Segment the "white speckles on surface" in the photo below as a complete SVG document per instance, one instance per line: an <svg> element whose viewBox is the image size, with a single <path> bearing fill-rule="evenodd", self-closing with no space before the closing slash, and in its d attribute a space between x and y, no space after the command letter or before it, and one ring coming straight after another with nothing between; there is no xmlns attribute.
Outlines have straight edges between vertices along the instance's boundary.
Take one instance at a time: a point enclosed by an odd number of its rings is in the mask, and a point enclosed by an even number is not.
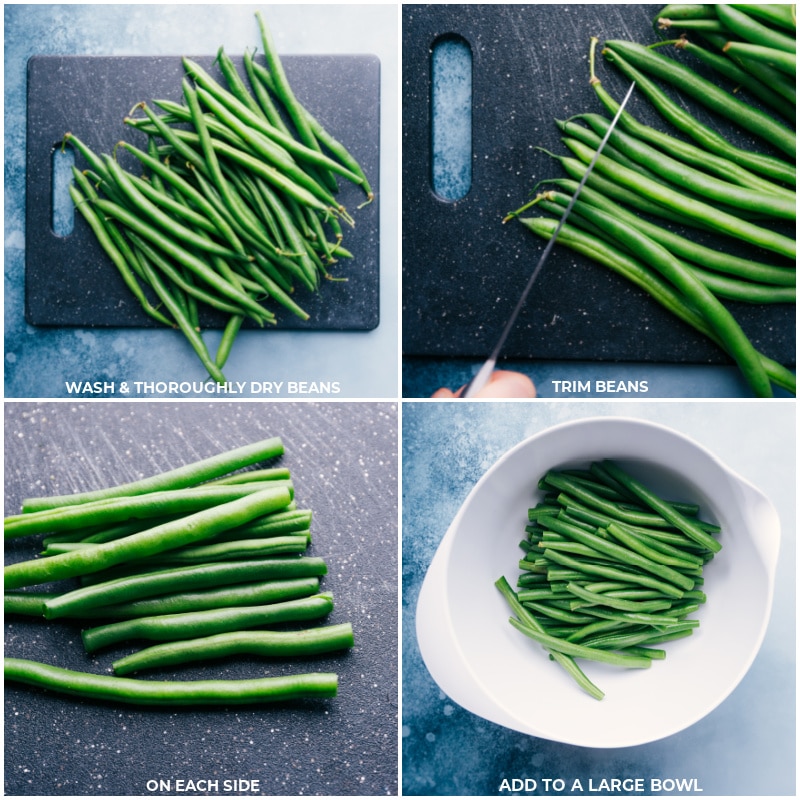
<svg viewBox="0 0 800 800"><path fill-rule="evenodd" d="M17 404L6 405L7 489L7 514L25 495L98 486L101 481L140 476L264 436L282 435L287 451L280 464L293 470L299 500L314 510L312 550L327 559L331 570L323 581L337 602L330 622L353 621L358 645L343 658L315 658L312 668L339 672L340 695L329 703L205 712L122 711L112 705L77 702L16 687L6 687L6 790L13 794L143 794L146 779L200 774L198 765L218 764L223 777L259 778L268 793L287 795L392 795L397 793L397 404L287 403L101 403ZM88 667L74 626L43 626L15 621L6 630L6 653L49 660L54 652L63 666L107 671L107 654L99 654ZM228 677L285 670L292 665L245 660L190 669L193 675L223 674ZM7 561L25 557L27 544L8 547ZM32 761L14 754L37 754ZM75 762L87 770L75 775Z"/></svg>

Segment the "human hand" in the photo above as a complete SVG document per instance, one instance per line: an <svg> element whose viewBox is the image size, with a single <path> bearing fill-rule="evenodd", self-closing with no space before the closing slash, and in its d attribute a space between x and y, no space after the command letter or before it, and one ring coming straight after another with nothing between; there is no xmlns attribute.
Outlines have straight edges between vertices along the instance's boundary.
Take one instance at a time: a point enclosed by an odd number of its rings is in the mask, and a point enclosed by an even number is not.
<svg viewBox="0 0 800 800"><path fill-rule="evenodd" d="M488 382L474 397L479 398L536 398L536 390L532 380L522 373L504 370L494 370ZM441 388L432 394L432 398L457 398L457 393L445 388Z"/></svg>

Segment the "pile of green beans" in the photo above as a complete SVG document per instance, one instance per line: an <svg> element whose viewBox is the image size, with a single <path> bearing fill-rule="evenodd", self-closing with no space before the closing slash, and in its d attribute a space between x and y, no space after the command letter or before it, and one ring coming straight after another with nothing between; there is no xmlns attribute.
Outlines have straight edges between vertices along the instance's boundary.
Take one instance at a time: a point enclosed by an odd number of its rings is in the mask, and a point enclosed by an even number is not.
<svg viewBox="0 0 800 800"><path fill-rule="evenodd" d="M628 41L607 40L602 51L610 64L636 83L637 94L645 98L664 125L644 125L630 109L623 111L559 236L559 242L633 281L663 306L718 345L739 368L754 396L772 397L776 387L796 395L796 374L754 348L736 316L736 305L796 304L796 196L794 76L762 56L745 57L728 44L742 40L761 49L772 48L793 55L795 42L793 6L670 5L662 8L654 23L659 30L678 29L682 38L647 46ZM590 40L590 83L605 113L584 113L558 123L569 155L551 154L569 177L540 180L533 199L504 219L517 218L537 236L550 240L556 227L548 217L522 217L533 206L560 219L620 106L603 85L594 68L598 39ZM736 147L715 128L701 123L684 109L684 97L700 104L718 119L731 120L763 143L762 153ZM720 85L703 77L685 60L664 55L662 47L673 44L720 78ZM733 83L746 97L734 96L726 87ZM711 245L696 241L701 233Z"/></svg>
<svg viewBox="0 0 800 800"><path fill-rule="evenodd" d="M143 101L124 119L128 125L147 135L145 147L122 141L114 145L113 155L96 153L73 132L66 133L63 144L72 146L86 163L86 169L73 168L72 201L150 319L182 331L213 381L225 383L223 369L244 320L262 326L277 323L276 309L306 320L310 317L295 297L296 288L315 293L324 277L333 280L329 267L353 255L343 246L343 224L354 226L354 219L336 197L339 177L363 188L367 204L375 196L365 173L346 147L325 130L292 92L267 24L257 12L265 65L247 52L243 77L222 47L217 54L220 81L191 59L184 58L183 103L155 99L156 110ZM201 312L205 308L224 315L228 322L213 357L201 333ZM116 158L124 150L136 167L126 170Z"/></svg>
<svg viewBox="0 0 800 800"><path fill-rule="evenodd" d="M648 668L654 660L664 659L667 651L654 645L691 635L700 622L689 617L705 602L703 569L721 549L719 526L702 520L697 504L665 500L614 460L592 462L588 467L551 469L538 482L544 497L529 510L525 537L519 544L524 554L515 588L504 575L494 583L512 609L511 625L531 639L539 643L591 697L600 700L605 694L587 676L575 659L601 662L628 668Z"/></svg>
<svg viewBox="0 0 800 800"><path fill-rule="evenodd" d="M339 679L335 673L303 673L238 681L148 681L121 677L137 672L243 655L286 661L349 650L355 644L351 623L316 624L335 611L332 594L321 591L320 581L328 572L326 560L310 553L312 511L297 507L290 470L278 466L257 467L284 454L282 439L273 437L135 481L76 494L24 499L21 513L4 519L6 540L32 536L43 545L37 557L4 566L4 613L56 621L80 621L85 654L142 641L147 645L112 661L113 676L68 670L23 659L5 658L6 679L83 697L153 705L193 705L269 702L306 697L335 696Z"/></svg>

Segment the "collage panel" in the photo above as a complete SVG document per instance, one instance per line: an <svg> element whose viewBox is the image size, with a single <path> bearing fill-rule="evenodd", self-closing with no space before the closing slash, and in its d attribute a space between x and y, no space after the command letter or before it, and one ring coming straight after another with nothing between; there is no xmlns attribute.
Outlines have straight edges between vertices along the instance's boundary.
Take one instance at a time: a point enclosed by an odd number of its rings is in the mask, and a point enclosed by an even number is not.
<svg viewBox="0 0 800 800"><path fill-rule="evenodd" d="M5 794L10 795L392 796L397 794L397 551L397 406L390 403L127 403L96 401L88 403L21 402L5 404Z"/></svg>
<svg viewBox="0 0 800 800"><path fill-rule="evenodd" d="M200 398L393 398L397 397L398 343L397 75L399 54L397 7L391 4L320 4L254 5L7 5L5 9L6 192L5 397L161 399Z"/></svg>
<svg viewBox="0 0 800 800"><path fill-rule="evenodd" d="M794 16L790 4L771 9L774 19L765 20L757 11L707 5L597 4L406 4L402 6L403 70L403 397L429 398L441 389L455 393L491 362L524 377L528 384L492 388L488 396L531 396L533 382L538 397L578 399L794 397L796 380ZM757 78L744 69L738 31L744 26L766 32L792 52L786 55L774 44Z"/></svg>
<svg viewBox="0 0 800 800"><path fill-rule="evenodd" d="M591 795L707 794L717 796L792 795L796 768L795 690L796 674L796 436L794 404L746 403L589 403L404 403L402 439L403 508L402 789L404 796ZM673 509L667 526L648 498L653 496Z"/></svg>
<svg viewBox="0 0 800 800"><path fill-rule="evenodd" d="M788 5L317 2L273 4L6 4L4 8L5 189L4 286L4 791L7 796L792 796L796 794L797 533L795 7Z"/></svg>

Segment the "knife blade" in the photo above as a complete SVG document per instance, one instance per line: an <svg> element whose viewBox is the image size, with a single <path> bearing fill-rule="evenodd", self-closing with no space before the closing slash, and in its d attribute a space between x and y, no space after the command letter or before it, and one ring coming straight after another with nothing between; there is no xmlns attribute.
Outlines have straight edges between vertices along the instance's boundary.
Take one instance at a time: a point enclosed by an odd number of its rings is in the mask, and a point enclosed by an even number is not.
<svg viewBox="0 0 800 800"><path fill-rule="evenodd" d="M487 359L469 382L455 396L467 399L474 397L488 382L494 370L503 347L524 305L536 279L555 245L558 235L569 216L580 193L604 148L635 88L635 81L628 89L613 118L586 169L573 195L565 209L555 229L532 272L524 289L505 325L496 344Z"/></svg>

